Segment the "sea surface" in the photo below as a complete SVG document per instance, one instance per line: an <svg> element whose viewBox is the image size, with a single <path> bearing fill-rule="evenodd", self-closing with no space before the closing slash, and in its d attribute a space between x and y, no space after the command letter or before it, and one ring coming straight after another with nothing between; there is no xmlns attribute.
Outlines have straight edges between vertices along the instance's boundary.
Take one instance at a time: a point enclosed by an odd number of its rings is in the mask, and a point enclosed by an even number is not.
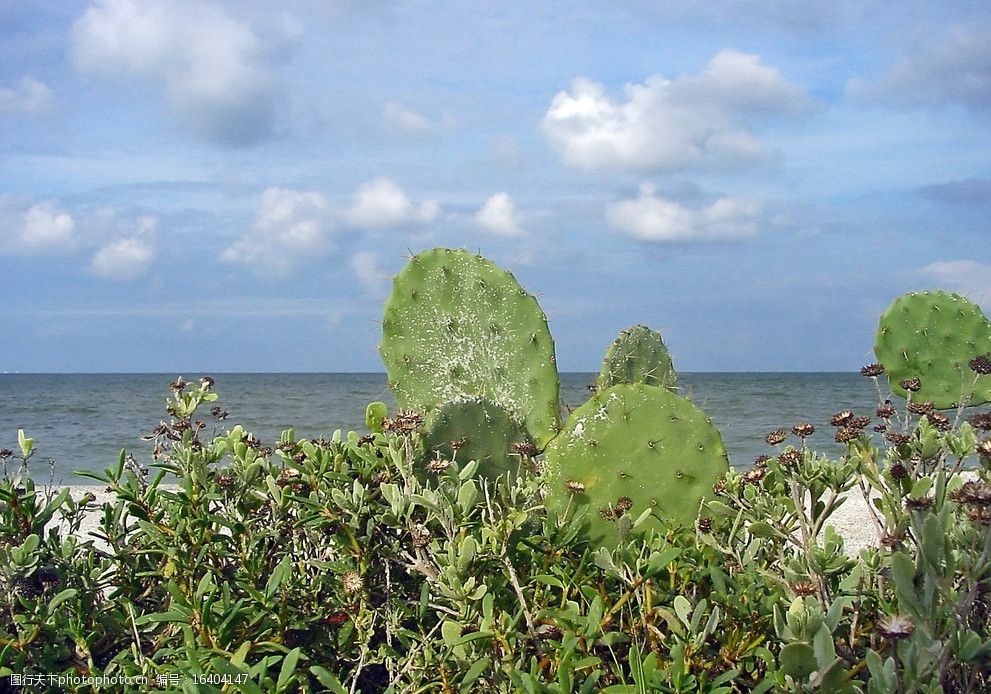
<svg viewBox="0 0 991 694"><path fill-rule="evenodd" d="M122 448L129 450L142 465L150 462L152 444L140 439L166 417L164 406L174 374L0 374L0 448L17 449L17 429L36 439L37 454L30 461L30 473L38 482L48 482L54 469L54 482L66 484L93 483L74 474L78 470L100 471L115 464ZM835 454L839 451L827 422L832 413L849 408L862 415L872 414L878 399L871 381L855 373L679 373L679 391L704 409L722 433L732 466L747 468L758 454L770 452L762 437L768 432L804 421L815 423L817 431L808 443L819 450ZM208 409L215 404L230 412L229 418L217 427L231 427L238 423L266 443L277 441L281 431L292 426L300 439L331 435L336 429L363 431L365 406L375 399L394 404L383 373L230 374L214 374L219 401L207 404L199 418L215 426ZM586 401L595 375L587 373L561 374L561 397L566 406L575 407ZM202 374L184 374L187 380L196 380Z"/></svg>

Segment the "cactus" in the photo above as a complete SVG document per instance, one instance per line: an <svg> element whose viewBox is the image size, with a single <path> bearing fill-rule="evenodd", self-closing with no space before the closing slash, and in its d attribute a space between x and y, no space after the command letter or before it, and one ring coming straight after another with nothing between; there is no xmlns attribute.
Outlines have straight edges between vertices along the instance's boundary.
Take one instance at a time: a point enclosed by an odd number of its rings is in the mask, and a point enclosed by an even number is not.
<svg viewBox="0 0 991 694"><path fill-rule="evenodd" d="M451 459L456 455L458 460L464 462L478 460L478 472L487 478L493 479L517 468L521 458L513 452L513 445L527 441L527 436L523 424L511 417L506 410L494 402L485 398L465 398L445 403L432 411L425 422L424 441L428 455Z"/></svg>
<svg viewBox="0 0 991 694"><path fill-rule="evenodd" d="M640 382L673 390L677 379L670 356L659 333L643 325L635 325L621 332L607 350L596 384L600 390L621 383L635 383Z"/></svg>
<svg viewBox="0 0 991 694"><path fill-rule="evenodd" d="M973 405L991 401L991 375L977 375L968 365L975 357L991 355L991 326L979 306L960 296L942 291L911 293L898 298L880 318L874 349L877 358L884 366L893 392L904 397L908 393L900 383L907 379L919 379L922 387L911 396L917 402L930 401L939 409L953 408L963 401Z"/></svg>
<svg viewBox="0 0 991 694"><path fill-rule="evenodd" d="M643 384L620 384L598 392L593 398L573 412L564 430L545 450L546 501L548 508L560 511L572 503L591 506L591 530L593 538L610 538L613 518L627 514L636 520L647 508L654 512L644 526L656 525L659 517L667 517L689 524L697 515L701 501L712 489L713 485L728 469L727 455L719 433L704 413L687 400L665 389Z"/></svg>
<svg viewBox="0 0 991 694"><path fill-rule="evenodd" d="M436 248L413 257L394 280L392 293L386 303L380 352L399 406L427 412L446 402L469 396L486 397L504 408L512 416L522 420L534 443L542 447L559 431L559 384L553 345L546 318L533 296L525 292L509 272L499 269L489 261L465 251Z"/></svg>

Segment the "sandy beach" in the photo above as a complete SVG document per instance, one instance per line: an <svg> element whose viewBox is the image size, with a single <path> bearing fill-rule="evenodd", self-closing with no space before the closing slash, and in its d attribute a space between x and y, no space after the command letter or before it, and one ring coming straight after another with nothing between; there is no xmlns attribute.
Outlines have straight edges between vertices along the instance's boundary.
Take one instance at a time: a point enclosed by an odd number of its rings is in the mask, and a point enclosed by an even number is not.
<svg viewBox="0 0 991 694"><path fill-rule="evenodd" d="M849 494L847 500L832 516L830 523L844 538L846 551L849 556L856 556L862 548L878 544L879 539L877 531L862 495L858 490ZM93 539L97 547L105 547L104 543L92 535L99 532L102 503L113 501L114 495L106 491L106 487L93 485L70 486L72 497L77 500L88 493L93 495L94 501L90 503L78 535L82 540Z"/></svg>

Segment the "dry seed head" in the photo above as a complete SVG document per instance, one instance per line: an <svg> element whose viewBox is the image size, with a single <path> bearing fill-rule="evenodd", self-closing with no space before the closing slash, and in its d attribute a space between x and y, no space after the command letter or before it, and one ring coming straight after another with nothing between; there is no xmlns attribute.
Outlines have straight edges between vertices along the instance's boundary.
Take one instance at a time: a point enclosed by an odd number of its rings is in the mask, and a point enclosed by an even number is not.
<svg viewBox="0 0 991 694"><path fill-rule="evenodd" d="M948 431L952 428L948 417L942 413L937 411L934 411L927 414L926 417L935 428L942 431Z"/></svg>
<svg viewBox="0 0 991 694"><path fill-rule="evenodd" d="M909 442L911 438L909 435L899 433L897 432L889 431L885 433L885 437L888 441L897 446L903 445Z"/></svg>
<svg viewBox="0 0 991 694"><path fill-rule="evenodd" d="M884 373L884 366L879 363L872 363L861 368L860 372L863 376L876 378L878 376Z"/></svg>
<svg viewBox="0 0 991 694"><path fill-rule="evenodd" d="M565 482L565 486L569 493L573 494L577 494L585 492L585 485L579 482L573 480L569 480Z"/></svg>
<svg viewBox="0 0 991 694"><path fill-rule="evenodd" d="M815 432L815 428L813 424L808 422L802 422L792 427L792 432L797 436L804 439L810 436Z"/></svg>
<svg viewBox="0 0 991 694"><path fill-rule="evenodd" d="M849 443L855 440L860 436L861 432L858 428L847 427L839 428L834 437L836 442L841 443Z"/></svg>
<svg viewBox="0 0 991 694"><path fill-rule="evenodd" d="M911 636L915 629L914 625L908 617L900 615L887 615L879 620L875 626L876 630L881 636L890 640L899 640Z"/></svg>
<svg viewBox="0 0 991 694"><path fill-rule="evenodd" d="M977 443L976 448L976 452L982 457L987 459L991 459L991 439L984 439Z"/></svg>
<svg viewBox="0 0 991 694"><path fill-rule="evenodd" d="M818 590L814 582L808 581L802 581L793 584L790 586L793 592L798 596L811 596L816 594Z"/></svg>
<svg viewBox="0 0 991 694"><path fill-rule="evenodd" d="M870 417L856 417L851 419L848 425L850 428L859 429L863 429L870 425L871 420Z"/></svg>
<svg viewBox="0 0 991 694"><path fill-rule="evenodd" d="M422 548L427 546L430 542L432 538L432 534L425 525L417 523L411 526L409 531L411 536L411 543L414 548Z"/></svg>
<svg viewBox="0 0 991 694"><path fill-rule="evenodd" d="M451 441L448 444L451 449L455 451L462 449L468 442L468 436L463 436L459 438Z"/></svg>
<svg viewBox="0 0 991 694"><path fill-rule="evenodd" d="M951 498L960 503L968 504L978 506L991 506L991 487L982 481L974 480L966 481L963 486L951 494Z"/></svg>
<svg viewBox="0 0 991 694"><path fill-rule="evenodd" d="M991 374L991 360L986 356L982 355L972 359L969 363L969 367L975 372L980 375L987 375Z"/></svg>
<svg viewBox="0 0 991 694"><path fill-rule="evenodd" d="M922 386L920 379L916 378L902 379L899 384L901 388L907 391L912 392L916 392L920 390Z"/></svg>
<svg viewBox="0 0 991 694"><path fill-rule="evenodd" d="M793 449L779 454L778 459L779 463L784 467L789 468L798 465L803 461L804 457L803 452Z"/></svg>
<svg viewBox="0 0 991 694"><path fill-rule="evenodd" d="M894 462L889 468L889 473L893 479L898 480L905 479L908 475L908 471L904 464L900 462Z"/></svg>
<svg viewBox="0 0 991 694"><path fill-rule="evenodd" d="M925 415L934 411L933 403L928 401L920 403L908 402L907 407L908 411L914 414Z"/></svg>
<svg viewBox="0 0 991 694"><path fill-rule="evenodd" d="M845 410L832 415L829 421L829 424L834 427L842 427L846 426L854 416L853 412L849 410Z"/></svg>
<svg viewBox="0 0 991 694"><path fill-rule="evenodd" d="M895 415L896 411L894 406L887 399L882 405L877 408L876 412L876 416L880 418L887 419Z"/></svg>
<svg viewBox="0 0 991 694"><path fill-rule="evenodd" d="M442 473L450 466L451 462L445 459L439 455L426 463L426 467L427 471L436 474Z"/></svg>
<svg viewBox="0 0 991 694"><path fill-rule="evenodd" d="M781 429L768 433L764 438L767 443L771 445L777 445L782 443L788 438L788 434L784 429Z"/></svg>
<svg viewBox="0 0 991 694"><path fill-rule="evenodd" d="M697 527L699 531L703 533L707 533L711 531L712 525L712 519L708 517L704 516L700 516L697 521Z"/></svg>
<svg viewBox="0 0 991 694"><path fill-rule="evenodd" d="M931 496L923 496L918 498L906 497L905 501L905 505L908 510L915 510L922 511L927 510L932 507L935 499Z"/></svg>
<svg viewBox="0 0 991 694"><path fill-rule="evenodd" d="M360 592L364 587L364 583L360 574L355 571L347 571L342 578L342 585L345 591L352 594Z"/></svg>
<svg viewBox="0 0 991 694"><path fill-rule="evenodd" d="M615 506L618 512L625 513L631 509L633 505L632 499L625 496L618 499Z"/></svg>
<svg viewBox="0 0 991 694"><path fill-rule="evenodd" d="M991 526L991 508L984 506L975 506L967 509L967 516L974 523L985 526Z"/></svg>
<svg viewBox="0 0 991 694"><path fill-rule="evenodd" d="M528 441L523 441L512 444L511 450L513 453L529 457L535 456L538 452L537 446Z"/></svg>
<svg viewBox="0 0 991 694"><path fill-rule="evenodd" d="M972 428L984 431L991 431L991 413L981 413L971 416L968 420ZM2 452L0 452L0 457L2 457Z"/></svg>

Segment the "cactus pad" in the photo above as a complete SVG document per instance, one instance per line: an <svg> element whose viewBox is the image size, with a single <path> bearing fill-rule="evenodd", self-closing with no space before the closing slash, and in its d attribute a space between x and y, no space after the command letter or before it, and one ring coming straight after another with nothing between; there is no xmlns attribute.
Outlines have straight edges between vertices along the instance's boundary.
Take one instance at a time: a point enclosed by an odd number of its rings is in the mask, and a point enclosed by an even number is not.
<svg viewBox="0 0 991 694"><path fill-rule="evenodd" d="M930 401L939 409L953 408L967 395L969 404L980 404L991 400L991 374L978 377L968 364L974 357L991 355L991 324L978 306L961 296L943 291L911 293L896 299L879 320L874 349L877 358L884 366L893 392L904 397L907 393L900 385L901 380L919 378L922 388L911 395L916 402Z"/></svg>
<svg viewBox="0 0 991 694"><path fill-rule="evenodd" d="M523 421L535 444L542 447L559 431L559 383L554 350L545 315L532 295L525 292L509 272L499 269L489 261L463 250L436 249L414 256L394 280L392 293L386 303L380 353L387 370L390 384L400 406L427 412L447 401L467 397L486 397L501 406L512 416Z"/></svg>
<svg viewBox="0 0 991 694"><path fill-rule="evenodd" d="M564 430L545 450L546 503L549 509L561 511L571 503L590 505L591 535L607 538L614 534L611 517L616 509L629 504L625 512L635 519L647 508L653 509L654 515L643 527L655 526L660 518L670 518L686 523L692 522L697 515L701 500L711 492L713 485L728 469L728 459L720 434L703 412L689 401L665 389L643 384L620 384L601 391L572 413Z"/></svg>
<svg viewBox="0 0 991 694"><path fill-rule="evenodd" d="M670 356L659 333L643 325L636 325L621 332L607 350L596 384L601 390L620 383L643 383L673 390L677 379Z"/></svg>
<svg viewBox="0 0 991 694"><path fill-rule="evenodd" d="M479 463L478 472L491 480L517 468L521 457L512 453L513 445L527 440L527 436L522 423L513 419L501 406L485 398L466 398L445 403L432 411L425 422L424 439L430 456L438 454L447 459L454 458L463 463L476 459Z"/></svg>

